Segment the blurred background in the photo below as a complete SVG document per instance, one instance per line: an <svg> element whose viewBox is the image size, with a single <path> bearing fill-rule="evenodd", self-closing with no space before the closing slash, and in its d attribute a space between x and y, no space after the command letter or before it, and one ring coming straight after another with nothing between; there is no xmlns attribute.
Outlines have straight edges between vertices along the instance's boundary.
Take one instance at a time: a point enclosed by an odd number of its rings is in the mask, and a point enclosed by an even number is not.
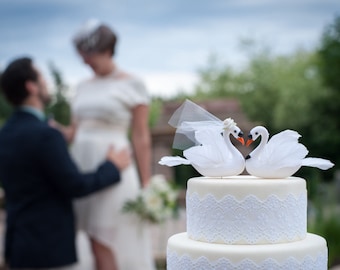
<svg viewBox="0 0 340 270"><path fill-rule="evenodd" d="M153 142L153 174L165 174L168 180L175 182L184 192L187 179L198 174L191 166L179 166L170 168L158 165L158 161L163 155L182 154L171 149L174 130L167 122L174 111L187 98L197 103L222 120L228 117L233 117L246 135L252 127L258 124L266 126L272 135L285 129L294 129L302 135L300 141L308 148L310 156L330 159L336 166L324 172L314 168L302 168L296 175L307 179L309 201L308 212L308 231L316 233L326 238L328 244L330 267L340 264L340 100L340 2L336 0L303 0L299 1L239 0L185 1L127 0L123 1L101 0L49 0L0 0L0 72L13 58L24 55L32 56L48 80L54 99L46 113L52 113L57 120L65 124L69 123L70 112L69 103L74 94L74 88L78 81L90 75L90 70L82 64L72 45L72 36L87 19L96 18L110 25L117 32L119 39L116 60L121 68L135 74L144 80L152 99L150 114L150 124ZM168 234L185 230L185 222L168 225L165 235L155 228L159 237L155 246L155 258L164 262L164 250ZM11 109L0 94L0 127L11 113ZM239 147L245 155L251 150ZM183 196L179 203L184 208Z"/></svg>

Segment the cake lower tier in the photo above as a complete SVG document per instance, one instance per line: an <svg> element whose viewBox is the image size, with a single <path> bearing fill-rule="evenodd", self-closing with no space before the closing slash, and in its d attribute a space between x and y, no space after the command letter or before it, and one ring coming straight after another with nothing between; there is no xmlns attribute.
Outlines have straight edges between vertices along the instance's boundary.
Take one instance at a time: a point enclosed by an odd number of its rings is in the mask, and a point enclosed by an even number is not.
<svg viewBox="0 0 340 270"><path fill-rule="evenodd" d="M167 270L192 270L196 269L205 270L219 269L228 270L266 270L270 269L291 270L327 270L328 254L327 245L325 239L317 235L308 233L305 239L296 242L264 245L228 245L222 244L206 243L189 239L187 233L179 233L168 238L167 253Z"/></svg>

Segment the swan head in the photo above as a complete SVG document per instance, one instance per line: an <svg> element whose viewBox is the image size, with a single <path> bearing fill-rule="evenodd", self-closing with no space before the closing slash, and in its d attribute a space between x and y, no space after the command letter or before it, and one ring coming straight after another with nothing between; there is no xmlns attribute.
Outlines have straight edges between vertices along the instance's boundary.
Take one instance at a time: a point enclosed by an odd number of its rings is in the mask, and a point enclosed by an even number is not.
<svg viewBox="0 0 340 270"><path fill-rule="evenodd" d="M253 142L260 136L265 136L263 135L269 136L269 134L266 128L262 126L257 126L252 129L251 130L248 136L248 140L247 141L246 146L248 146Z"/></svg>
<svg viewBox="0 0 340 270"><path fill-rule="evenodd" d="M233 119L229 118L228 118L223 121L223 128L225 133L230 134L238 140L243 145L245 144L243 136L243 132L241 130L237 125Z"/></svg>

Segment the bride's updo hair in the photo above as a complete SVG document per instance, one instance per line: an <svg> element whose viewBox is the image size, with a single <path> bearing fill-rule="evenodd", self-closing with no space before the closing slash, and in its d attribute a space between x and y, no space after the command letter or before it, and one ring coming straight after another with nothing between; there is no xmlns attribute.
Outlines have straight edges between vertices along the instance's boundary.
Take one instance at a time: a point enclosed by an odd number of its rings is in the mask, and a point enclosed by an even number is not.
<svg viewBox="0 0 340 270"><path fill-rule="evenodd" d="M81 28L76 34L73 39L73 42L78 51L84 53L100 53L105 51L110 50L112 57L115 53L115 48L117 40L116 34L106 25L99 22L95 20L90 20L83 26Z"/></svg>

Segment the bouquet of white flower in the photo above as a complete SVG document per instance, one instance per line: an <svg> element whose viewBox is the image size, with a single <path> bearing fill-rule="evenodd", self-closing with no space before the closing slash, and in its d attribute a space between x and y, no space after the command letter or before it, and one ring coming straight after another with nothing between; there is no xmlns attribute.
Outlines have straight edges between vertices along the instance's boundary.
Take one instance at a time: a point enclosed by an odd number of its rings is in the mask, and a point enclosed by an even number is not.
<svg viewBox="0 0 340 270"><path fill-rule="evenodd" d="M125 203L123 207L123 212L133 212L140 216L141 219L152 223L159 223L164 221L169 218L176 216L177 210L178 190L171 185L165 178L163 175L155 175L151 179L148 187L142 190L135 200L130 200Z"/></svg>

